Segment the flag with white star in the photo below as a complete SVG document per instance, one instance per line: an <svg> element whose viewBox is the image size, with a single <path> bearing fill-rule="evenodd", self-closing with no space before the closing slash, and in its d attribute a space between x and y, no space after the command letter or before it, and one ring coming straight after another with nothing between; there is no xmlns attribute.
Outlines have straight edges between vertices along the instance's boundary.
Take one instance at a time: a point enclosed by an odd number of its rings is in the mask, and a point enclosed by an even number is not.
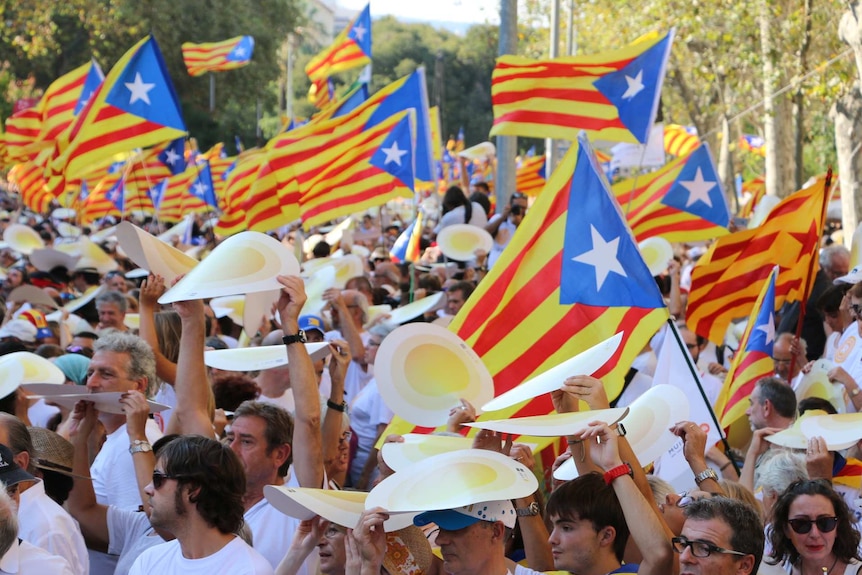
<svg viewBox="0 0 862 575"><path fill-rule="evenodd" d="M187 135L178 99L158 45L153 37L147 36L124 54L107 75L100 88L95 91L70 128L68 144L59 145L53 159L52 170L63 174L68 181L78 179L107 165L116 154L149 147Z"/></svg>
<svg viewBox="0 0 862 575"><path fill-rule="evenodd" d="M178 138L167 145L158 155L158 159L169 169L171 174L174 175L181 173L186 170L185 153L185 138Z"/></svg>
<svg viewBox="0 0 862 575"><path fill-rule="evenodd" d="M195 197L211 207L218 207L218 203L215 194L214 185L209 162L205 161L193 166L196 170L197 175L192 181L189 187L189 192Z"/></svg>
<svg viewBox="0 0 862 575"><path fill-rule="evenodd" d="M182 44L181 48L185 65L190 76L195 77L200 76L208 72L218 72L232 70L248 65L252 58L255 44L253 36L238 36L223 41L206 43L197 43L187 42Z"/></svg>
<svg viewBox="0 0 862 575"><path fill-rule="evenodd" d="M99 88L104 80L104 74L101 68L97 62L93 60L89 69L79 98L76 103L74 114L76 117L85 106L86 106L90 99Z"/></svg>
<svg viewBox="0 0 862 575"><path fill-rule="evenodd" d="M312 81L325 79L337 73L363 66L371 62L372 50L372 29L369 3L364 8L333 41L329 46L312 58L305 68L306 73Z"/></svg>
<svg viewBox="0 0 862 575"><path fill-rule="evenodd" d="M658 170L632 178L621 180L613 185L612 190L637 241L640 242L651 237L660 236L672 242L691 242L711 239L729 234L730 210L708 146L704 142L687 155L674 159Z"/></svg>
<svg viewBox="0 0 862 575"><path fill-rule="evenodd" d="M748 400L758 380L774 374L774 366L772 357L775 332L776 280L779 274L779 267L775 266L770 272L757 299L730 369L715 404L715 411L723 427L727 427L744 415L749 404Z"/></svg>
<svg viewBox="0 0 862 575"><path fill-rule="evenodd" d="M498 59L492 77L492 99L494 118L491 135L507 135L575 140L582 129L591 139L636 143L646 143L656 115L668 58L674 34L672 30L666 34L651 33L620 49L597 54L589 54L544 60L534 60L519 56L503 56Z"/></svg>
<svg viewBox="0 0 862 575"><path fill-rule="evenodd" d="M407 187L414 191L414 171L413 140L411 126L411 115L407 114L390 132L386 139L370 160L371 164L391 174L400 180Z"/></svg>

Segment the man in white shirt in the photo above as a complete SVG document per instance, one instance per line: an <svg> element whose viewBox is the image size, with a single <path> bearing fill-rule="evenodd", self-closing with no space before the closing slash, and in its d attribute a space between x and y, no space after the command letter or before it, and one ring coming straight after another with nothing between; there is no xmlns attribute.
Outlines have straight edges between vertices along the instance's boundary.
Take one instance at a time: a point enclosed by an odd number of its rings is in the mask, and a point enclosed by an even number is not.
<svg viewBox="0 0 862 575"><path fill-rule="evenodd" d="M64 508L59 505L46 494L44 483L33 475L32 479L18 483L19 498L19 536L26 541L55 555L63 557L77 575L89 575L89 560L86 546L79 525ZM9 447L17 464L32 475L34 460L34 450L30 434L25 425L14 416L0 412L0 443ZM0 481L4 477L0 473Z"/></svg>
<svg viewBox="0 0 862 575"><path fill-rule="evenodd" d="M236 455L218 441L198 435L186 435L174 439L161 449L153 473L152 482L144 488L151 505L150 521L153 527L172 533L177 539L148 549L140 555L130 570L131 575L158 573L162 574L205 575L227 574L270 575L274 571L265 558L236 535L243 525L243 494L245 490L245 480L242 466Z"/></svg>
<svg viewBox="0 0 862 575"><path fill-rule="evenodd" d="M53 575L74 575L67 561L61 557L51 554L44 550L18 538L18 528L17 507L14 500L7 492L6 488L0 488L0 574L33 575L41 575L49 573ZM26 474L12 459L11 451L4 446L0 450L0 466L4 471L4 479L11 479L10 484L18 481L10 476Z"/></svg>

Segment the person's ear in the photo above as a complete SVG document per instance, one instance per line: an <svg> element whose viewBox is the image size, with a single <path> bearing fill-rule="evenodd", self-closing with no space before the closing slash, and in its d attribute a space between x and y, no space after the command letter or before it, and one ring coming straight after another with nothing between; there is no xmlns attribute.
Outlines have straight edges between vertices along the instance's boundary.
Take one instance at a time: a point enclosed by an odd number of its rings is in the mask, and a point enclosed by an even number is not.
<svg viewBox="0 0 862 575"><path fill-rule="evenodd" d="M754 562L755 558L753 554L747 554L738 561L737 566L737 571L736 571L738 575L750 575L756 571L757 567Z"/></svg>

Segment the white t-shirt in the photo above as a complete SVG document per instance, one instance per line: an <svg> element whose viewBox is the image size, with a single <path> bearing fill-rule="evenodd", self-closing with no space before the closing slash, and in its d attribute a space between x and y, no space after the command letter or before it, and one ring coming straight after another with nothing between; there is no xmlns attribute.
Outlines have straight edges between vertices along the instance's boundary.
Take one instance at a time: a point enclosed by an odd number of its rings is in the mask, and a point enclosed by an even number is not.
<svg viewBox="0 0 862 575"><path fill-rule="evenodd" d="M292 388L288 388L281 396L275 398L262 395L258 396L257 400L261 402L273 404L278 406L293 414L295 413L295 401Z"/></svg>
<svg viewBox="0 0 862 575"><path fill-rule="evenodd" d="M108 553L119 556L114 575L127 575L136 559L148 548L165 543L164 539L156 533L149 520L146 513L109 506L107 510L107 521L109 537Z"/></svg>
<svg viewBox="0 0 862 575"><path fill-rule="evenodd" d="M53 555L41 548L24 541L15 540L12 546L0 560L0 573L5 574L30 575L74 575L66 559L56 555Z"/></svg>
<svg viewBox="0 0 862 575"><path fill-rule="evenodd" d="M93 462L90 469L93 481L93 485L98 503L105 505L114 505L121 508L136 510L142 504L137 483L132 456L128 451L130 442L125 423L116 430L108 435L100 451ZM146 434L148 441L152 444L163 435L154 420L148 419L146 426Z"/></svg>
<svg viewBox="0 0 862 575"><path fill-rule="evenodd" d="M19 537L38 547L67 560L74 573L81 575L89 575L89 560L87 548L79 526L73 517L45 493L44 483L40 481L21 493L18 513L19 529Z"/></svg>
<svg viewBox="0 0 862 575"><path fill-rule="evenodd" d="M153 398L155 402L170 406L170 408L154 414L154 420L157 424L160 430L164 432L170 420L173 410L176 406L177 401L175 391L172 385L163 382L159 387L158 391Z"/></svg>
<svg viewBox="0 0 862 575"><path fill-rule="evenodd" d="M352 359L348 366L345 378L345 387L344 400L349 406L359 393L373 377L373 370L369 368L366 372L363 370L361 364ZM332 341L336 339L344 339L340 331L336 330L331 330L325 334L325 341ZM371 339L371 334L366 331L360 334L364 346L367 347Z"/></svg>
<svg viewBox="0 0 862 575"><path fill-rule="evenodd" d="M465 206L458 206L442 216L438 224L434 230L435 234L439 234L441 230L448 226L465 223ZM472 208L472 212L470 221L466 223L484 228L487 224L487 215L482 206L475 202L471 202Z"/></svg>
<svg viewBox="0 0 862 575"><path fill-rule="evenodd" d="M824 349L824 353L823 357L831 361L834 361L834 357L841 339L842 333L835 332L833 331L828 337Z"/></svg>
<svg viewBox="0 0 862 575"><path fill-rule="evenodd" d="M488 258L488 269L492 268L510 241L517 228L508 217L499 226L492 245ZM489 223L493 223L497 218L501 218L502 214L495 214Z"/></svg>
<svg viewBox="0 0 862 575"><path fill-rule="evenodd" d="M274 569L259 553L249 546L238 536L212 555L199 559L185 559L178 540L173 541L156 546L143 552L133 565L129 575L198 575L215 575L219 574L234 575L271 575Z"/></svg>
<svg viewBox="0 0 862 575"><path fill-rule="evenodd" d="M361 476L362 471L377 438L377 428L379 424L388 424L393 416L393 412L387 407L379 393L375 378L371 380L362 390L350 406L350 420L351 428L358 438L357 449L350 466L349 472L351 484L355 485Z"/></svg>

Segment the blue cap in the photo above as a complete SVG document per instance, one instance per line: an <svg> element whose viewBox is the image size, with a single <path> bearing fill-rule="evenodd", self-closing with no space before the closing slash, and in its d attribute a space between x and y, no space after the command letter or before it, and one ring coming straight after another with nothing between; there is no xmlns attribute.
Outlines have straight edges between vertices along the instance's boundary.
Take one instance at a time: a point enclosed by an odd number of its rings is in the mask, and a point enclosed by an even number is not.
<svg viewBox="0 0 862 575"><path fill-rule="evenodd" d="M299 325L299 328L305 332L312 330L318 330L322 335L325 334L325 329L323 319L318 316L312 315L304 315L299 317L298 321Z"/></svg>
<svg viewBox="0 0 862 575"><path fill-rule="evenodd" d="M428 511L415 516L413 521L415 526L422 527L431 523L435 523L438 527L447 531L454 531L462 529L474 524L481 520L477 517L466 515L453 509L448 510Z"/></svg>

